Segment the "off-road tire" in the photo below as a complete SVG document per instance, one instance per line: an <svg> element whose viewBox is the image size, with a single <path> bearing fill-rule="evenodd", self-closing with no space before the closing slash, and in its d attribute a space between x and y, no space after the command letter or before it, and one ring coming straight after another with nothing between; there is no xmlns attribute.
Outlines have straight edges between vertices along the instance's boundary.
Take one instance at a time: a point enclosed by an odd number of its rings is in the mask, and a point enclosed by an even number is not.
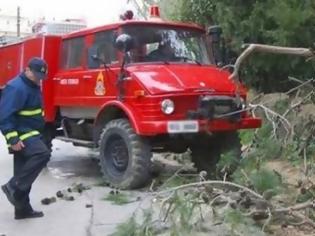
<svg viewBox="0 0 315 236"><path fill-rule="evenodd" d="M99 143L100 149L100 162L101 170L106 180L114 187L122 189L134 189L142 187L151 180L150 167L152 166L151 161L152 152L149 144L143 138L136 134L127 119L117 119L109 122L105 127L101 135ZM124 161L123 158L127 158L127 165Z"/></svg>
<svg viewBox="0 0 315 236"><path fill-rule="evenodd" d="M241 146L240 139L237 132L223 132L225 133L220 133L213 136L203 135L195 142L190 146L191 152L192 160L199 173L201 171L206 171L208 175L207 178L222 178L225 173L229 176L235 171L241 158ZM235 156L235 163L229 167L230 168L223 173L216 167L219 161L222 153L228 152L233 150L233 156Z"/></svg>

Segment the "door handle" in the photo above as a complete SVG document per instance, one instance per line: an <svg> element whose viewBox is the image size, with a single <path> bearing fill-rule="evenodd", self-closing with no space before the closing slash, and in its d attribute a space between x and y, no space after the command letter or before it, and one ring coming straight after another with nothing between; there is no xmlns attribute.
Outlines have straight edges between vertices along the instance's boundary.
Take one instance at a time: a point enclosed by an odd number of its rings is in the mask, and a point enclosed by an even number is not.
<svg viewBox="0 0 315 236"><path fill-rule="evenodd" d="M90 75L83 75L83 79L91 79L93 77Z"/></svg>

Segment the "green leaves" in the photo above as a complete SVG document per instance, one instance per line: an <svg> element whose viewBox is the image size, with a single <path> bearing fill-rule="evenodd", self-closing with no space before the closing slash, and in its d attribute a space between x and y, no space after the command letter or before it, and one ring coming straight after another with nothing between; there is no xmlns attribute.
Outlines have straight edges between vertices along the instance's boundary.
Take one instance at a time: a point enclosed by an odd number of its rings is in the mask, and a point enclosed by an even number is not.
<svg viewBox="0 0 315 236"><path fill-rule="evenodd" d="M130 217L127 221L119 225L118 225L117 229L114 234L110 235L113 236L138 236L137 233L138 224L137 223L135 217Z"/></svg>
<svg viewBox="0 0 315 236"><path fill-rule="evenodd" d="M143 220L141 224L137 222L136 215L134 215L127 220L126 222L119 224L115 232L116 233L111 234L111 236L151 236L155 235L151 226L152 226L152 214L153 213L148 210L143 210L142 219Z"/></svg>
<svg viewBox="0 0 315 236"><path fill-rule="evenodd" d="M103 200L109 201L116 205L123 205L127 204L131 202L127 195L121 192L115 191L111 191Z"/></svg>
<svg viewBox="0 0 315 236"><path fill-rule="evenodd" d="M255 224L255 222L251 219L247 217L244 217L243 213L239 210L233 209L229 209L225 212L224 221L226 224L230 225L230 235L252 235L261 236L265 235Z"/></svg>
<svg viewBox="0 0 315 236"><path fill-rule="evenodd" d="M256 189L259 193L263 193L269 190L272 190L275 195L278 191L279 192L281 184L281 180L279 176L273 171L266 169L263 168L263 169L253 171L250 175L249 178L255 190Z"/></svg>
<svg viewBox="0 0 315 236"><path fill-rule="evenodd" d="M239 135L241 140L241 144L243 145L247 145L251 144L254 139L255 134L255 130L243 130L239 132Z"/></svg>
<svg viewBox="0 0 315 236"><path fill-rule="evenodd" d="M234 169L233 167L237 167L239 163L238 153L232 150L222 154L221 155L219 162L217 164L217 168L219 171L224 173L226 169L226 171Z"/></svg>
<svg viewBox="0 0 315 236"><path fill-rule="evenodd" d="M224 35L227 40L227 46L237 53L241 53L241 45L244 43L260 43L283 46L300 47L311 47L315 40L315 4L313 0L266 0L262 1L250 0L237 0L233 1L225 0L198 0L194 1L182 0L175 0L173 7L167 6L168 16L172 19L183 21L195 22L205 26L220 24L223 28ZM252 86L261 91L265 92L284 91L293 85L287 81L288 74L301 78L310 78L315 70L311 63L305 63L305 59L283 56L257 54L251 57L244 66L243 71L243 79L247 85ZM165 0L161 0L161 2L170 2Z"/></svg>

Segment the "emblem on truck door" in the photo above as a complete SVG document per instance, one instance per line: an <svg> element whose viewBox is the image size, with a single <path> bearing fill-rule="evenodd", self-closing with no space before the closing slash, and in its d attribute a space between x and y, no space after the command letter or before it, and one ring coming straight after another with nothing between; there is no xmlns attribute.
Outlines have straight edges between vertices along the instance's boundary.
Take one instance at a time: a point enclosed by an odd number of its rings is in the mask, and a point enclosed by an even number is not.
<svg viewBox="0 0 315 236"><path fill-rule="evenodd" d="M105 95L106 91L104 81L104 77L102 72L100 71L97 77L95 89L94 91L96 96L97 95L100 96Z"/></svg>

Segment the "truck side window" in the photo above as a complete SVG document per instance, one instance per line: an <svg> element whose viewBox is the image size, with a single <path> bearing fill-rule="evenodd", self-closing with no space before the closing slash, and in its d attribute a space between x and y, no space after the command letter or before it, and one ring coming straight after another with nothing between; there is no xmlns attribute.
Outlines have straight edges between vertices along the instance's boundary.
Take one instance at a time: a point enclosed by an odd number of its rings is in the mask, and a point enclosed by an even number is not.
<svg viewBox="0 0 315 236"><path fill-rule="evenodd" d="M99 68L101 65L99 61L92 60L92 56L95 55L107 64L110 65L110 64L114 64L118 62L117 52L115 48L114 47L114 43L115 35L114 31L104 31L106 32L101 32L95 33L94 37L94 41L88 51L88 67L91 69L95 68Z"/></svg>
<svg viewBox="0 0 315 236"><path fill-rule="evenodd" d="M76 68L82 66L82 61L84 53L84 37L80 37L78 38L68 39L64 41L63 41L61 57L61 68L66 69Z"/></svg>

